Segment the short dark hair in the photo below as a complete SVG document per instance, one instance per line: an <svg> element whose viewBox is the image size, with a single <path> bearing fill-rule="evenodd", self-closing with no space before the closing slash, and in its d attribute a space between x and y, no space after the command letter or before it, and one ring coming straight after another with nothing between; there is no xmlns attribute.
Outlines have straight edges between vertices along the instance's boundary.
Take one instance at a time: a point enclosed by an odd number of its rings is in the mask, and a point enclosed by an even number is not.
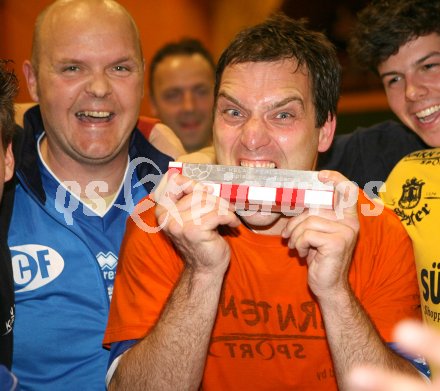
<svg viewBox="0 0 440 391"><path fill-rule="evenodd" d="M440 34L440 0L375 0L358 13L358 21L350 40L349 51L353 59L360 67L371 70L376 73L379 65L390 57L398 52L401 46L414 39L434 33Z"/></svg>
<svg viewBox="0 0 440 391"><path fill-rule="evenodd" d="M149 76L150 96L154 96L153 78L158 64L166 58L171 56L182 55L190 56L196 54L198 54L208 61L209 64L212 68L214 74L215 70L215 62L211 54L203 44L199 40L192 38L183 38L179 41L175 42L170 42L161 47L155 54L152 59L149 68Z"/></svg>
<svg viewBox="0 0 440 391"><path fill-rule="evenodd" d="M15 115L14 106L14 100L18 92L18 81L14 71L8 68L8 64L13 62L9 60L0 60L0 126L3 148L5 150L12 140L15 124L14 113Z"/></svg>
<svg viewBox="0 0 440 391"><path fill-rule="evenodd" d="M299 68L303 67L307 70L311 80L313 101L316 113L315 122L317 127L322 127L329 117L333 118L336 114L340 88L341 70L334 47L323 33L312 31L307 28L305 19L294 20L281 13L277 13L270 17L264 22L239 32L221 55L217 65L215 88L214 92L216 99L218 94L223 72L228 65L250 62L273 62L285 59L296 59Z"/></svg>

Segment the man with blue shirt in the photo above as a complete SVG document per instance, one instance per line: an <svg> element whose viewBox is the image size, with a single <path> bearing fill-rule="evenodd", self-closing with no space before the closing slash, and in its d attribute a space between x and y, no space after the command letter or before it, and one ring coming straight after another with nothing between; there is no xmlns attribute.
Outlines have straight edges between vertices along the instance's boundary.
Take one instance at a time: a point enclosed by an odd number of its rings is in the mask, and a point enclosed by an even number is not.
<svg viewBox="0 0 440 391"><path fill-rule="evenodd" d="M144 64L138 31L134 21L124 8L113 0L58 0L51 5L37 18L31 60L24 63L23 68L31 98L40 104L25 113L21 164L17 168L17 188L9 237L14 275L17 313L15 333L13 370L25 390L104 390L108 353L101 345L106 324L119 250L127 218L134 205L151 191L171 158L154 148L136 127L143 91Z"/></svg>

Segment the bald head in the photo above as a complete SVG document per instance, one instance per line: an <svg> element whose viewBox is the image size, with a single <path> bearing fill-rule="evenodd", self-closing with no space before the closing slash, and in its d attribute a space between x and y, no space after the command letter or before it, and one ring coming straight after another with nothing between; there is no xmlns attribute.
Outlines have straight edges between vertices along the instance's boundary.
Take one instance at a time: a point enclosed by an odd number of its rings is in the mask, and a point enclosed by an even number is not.
<svg viewBox="0 0 440 391"><path fill-rule="evenodd" d="M31 98L39 104L42 119L46 134L47 156L53 156L52 166L63 169L67 164L58 162L64 159L73 165L85 163L87 165L126 164L129 138L138 118L143 94L144 67L138 33L132 18L118 3L110 0L59 0L54 3L38 18L35 35L33 60L23 62L23 69Z"/></svg>
<svg viewBox="0 0 440 391"><path fill-rule="evenodd" d="M46 37L57 34L58 26L61 26L68 22L73 24L77 21L82 22L98 23L104 19L109 19L117 23L126 24L133 35L134 42L141 60L143 57L139 34L137 27L132 17L124 7L115 1L111 0L56 0L38 15L35 25L32 46L32 54L31 61L35 71L37 72L39 67L40 57L46 45Z"/></svg>

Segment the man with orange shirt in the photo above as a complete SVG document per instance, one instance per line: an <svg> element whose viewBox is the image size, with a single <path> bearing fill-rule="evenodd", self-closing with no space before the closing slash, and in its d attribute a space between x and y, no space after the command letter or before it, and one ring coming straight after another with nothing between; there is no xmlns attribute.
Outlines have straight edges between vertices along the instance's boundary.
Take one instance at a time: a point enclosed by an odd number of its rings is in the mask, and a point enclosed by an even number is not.
<svg viewBox="0 0 440 391"><path fill-rule="evenodd" d="M155 195L156 207L138 214L141 219L130 219L122 247L108 325L103 343L111 345L111 361L107 377L110 390L172 390L176 389L241 390L272 389L329 390L344 389L344 375L357 363L376 363L412 376L419 375L413 365L390 348L392 327L402 318L419 317L417 285L411 243L395 216L385 209L375 216L363 215L377 206L359 193L359 201L340 209L349 194L357 196L358 189L338 173L326 171L319 174L320 181L334 183L336 194L335 210L304 211L292 217L272 212L239 212L229 202L213 195L211 188L176 174L168 177ZM218 64L215 91L214 141L218 162L224 165L304 170L314 170L318 154L329 148L333 138L340 77L340 69L332 46L322 34L309 31L303 23L279 15L239 33L222 55ZM151 201L147 198L138 208L144 210Z"/></svg>

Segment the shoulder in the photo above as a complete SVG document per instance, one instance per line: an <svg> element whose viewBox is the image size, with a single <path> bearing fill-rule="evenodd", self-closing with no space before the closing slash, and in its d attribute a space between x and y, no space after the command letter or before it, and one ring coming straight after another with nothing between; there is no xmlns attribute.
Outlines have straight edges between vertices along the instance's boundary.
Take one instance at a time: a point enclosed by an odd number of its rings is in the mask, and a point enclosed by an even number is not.
<svg viewBox="0 0 440 391"><path fill-rule="evenodd" d="M419 173L430 176L431 180L438 177L440 170L440 148L419 150L408 154L401 159L394 167L386 181L387 185L399 180L403 177L413 177Z"/></svg>
<svg viewBox="0 0 440 391"><path fill-rule="evenodd" d="M414 254L412 242L400 220L396 214L382 203L380 199L371 200L360 194L359 201L359 222L360 226L357 243L353 260L354 268L361 274L358 278L367 283L371 279L385 286L391 286L395 283L404 285L408 289L407 294L418 291L415 268Z"/></svg>
<svg viewBox="0 0 440 391"><path fill-rule="evenodd" d="M150 252L159 252L169 246L169 242L157 220L155 212L157 207L150 194L141 200L135 207L128 220L127 221L126 230L124 236L124 242L123 246L127 248L123 251L132 252L131 250L135 250L134 252L142 251L146 249ZM154 246L150 245L154 241Z"/></svg>
<svg viewBox="0 0 440 391"><path fill-rule="evenodd" d="M396 142L400 144L407 144L417 146L424 145L417 135L415 135L412 131L402 124L392 120L388 120L369 127L360 127L356 129L351 133L346 135L336 136L334 144L334 147L340 148L348 145L352 147L356 145L362 146L366 144L370 146L375 144L388 145L394 145Z"/></svg>
<svg viewBox="0 0 440 391"><path fill-rule="evenodd" d="M180 140L172 130L172 129L160 122L160 119L144 116L140 116L138 120L137 127L146 139L155 147L159 150L175 159L179 156L186 154L186 152Z"/></svg>
<svg viewBox="0 0 440 391"><path fill-rule="evenodd" d="M412 163L421 165L438 166L440 158L440 148L430 148L426 149L423 149L412 152L408 154L404 157L402 159L398 164Z"/></svg>
<svg viewBox="0 0 440 391"><path fill-rule="evenodd" d="M406 241L408 238L406 232L399 219L392 210L385 206L382 200L377 198L372 199L366 196L363 191L359 191L358 206L358 212L360 227L360 239L371 241L378 243L386 242L390 243L391 240L398 237Z"/></svg>
<svg viewBox="0 0 440 391"><path fill-rule="evenodd" d="M394 206L396 201L396 197L400 197L403 193L407 192L405 197L410 197L415 203L421 195L421 188L425 183L429 183L432 189L436 188L436 184L440 182L440 148L429 149L419 150L411 153L402 158L395 166L385 182L385 186L381 190L380 195L386 204ZM410 201L408 198L406 201Z"/></svg>
<svg viewBox="0 0 440 391"><path fill-rule="evenodd" d="M136 128L133 133L130 145L129 152L130 160L135 164L137 173L139 178L145 178L152 175L160 178L168 169L169 162L173 160L172 157L160 151L147 140L141 131ZM148 186L147 190L151 191L153 187Z"/></svg>

